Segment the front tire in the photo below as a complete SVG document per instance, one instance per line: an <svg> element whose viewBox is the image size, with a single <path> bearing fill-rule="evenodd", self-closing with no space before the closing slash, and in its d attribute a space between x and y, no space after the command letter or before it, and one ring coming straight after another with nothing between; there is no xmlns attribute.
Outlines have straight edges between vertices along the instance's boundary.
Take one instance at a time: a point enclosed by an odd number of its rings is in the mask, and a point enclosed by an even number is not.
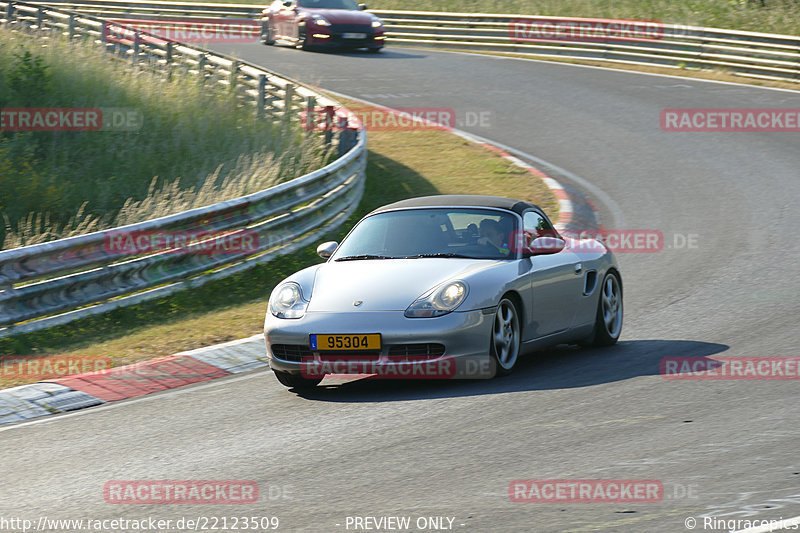
<svg viewBox="0 0 800 533"><path fill-rule="evenodd" d="M623 301L621 284L618 275L613 272L608 272L604 278L601 287L593 335L582 344L596 347L611 346L617 342L621 333L623 317Z"/></svg>
<svg viewBox="0 0 800 533"><path fill-rule="evenodd" d="M322 378L309 379L295 374L274 370L273 371L275 376L280 383L287 387L301 390L313 388L317 386L321 382Z"/></svg>
<svg viewBox="0 0 800 533"><path fill-rule="evenodd" d="M262 23L261 38L261 42L266 45L273 45L275 42L272 36L272 32L270 26L270 22L269 21Z"/></svg>
<svg viewBox="0 0 800 533"><path fill-rule="evenodd" d="M511 373L519 357L521 342L521 330L518 310L513 302L507 298L503 298L498 305L494 317L490 342L490 353L496 366L495 376L502 376Z"/></svg>
<svg viewBox="0 0 800 533"><path fill-rule="evenodd" d="M298 39L300 43L300 48L305 51L311 50L312 46L310 43L310 37L305 26L298 27Z"/></svg>

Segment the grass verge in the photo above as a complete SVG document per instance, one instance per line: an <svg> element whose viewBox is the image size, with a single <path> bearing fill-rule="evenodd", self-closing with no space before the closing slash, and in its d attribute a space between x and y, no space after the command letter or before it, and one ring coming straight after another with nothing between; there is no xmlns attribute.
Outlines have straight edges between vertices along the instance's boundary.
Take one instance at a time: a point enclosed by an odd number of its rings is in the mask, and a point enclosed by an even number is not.
<svg viewBox="0 0 800 533"><path fill-rule="evenodd" d="M158 300L77 321L61 327L0 340L0 355L66 356L111 356L114 367L257 334L262 330L268 295L277 282L295 271L321 261L312 246L295 254L277 259L247 272ZM433 194L482 194L510 196L535 202L544 208L551 217L557 218L557 201L542 182L491 151L449 133L440 131L374 131L369 133L369 157L365 194L355 214L340 231L323 238L338 240L362 216L378 206L409 197ZM0 374L0 388L38 381L34 379L5 379ZM365 112L365 104L344 101L348 105Z"/></svg>

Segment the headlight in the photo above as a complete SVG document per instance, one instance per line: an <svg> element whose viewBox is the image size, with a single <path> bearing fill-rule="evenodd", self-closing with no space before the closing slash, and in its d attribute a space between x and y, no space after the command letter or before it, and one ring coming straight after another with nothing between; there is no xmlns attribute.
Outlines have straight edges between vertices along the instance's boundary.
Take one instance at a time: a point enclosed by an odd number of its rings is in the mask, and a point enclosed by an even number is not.
<svg viewBox="0 0 800 533"><path fill-rule="evenodd" d="M270 296L269 307L270 311L275 317L289 319L301 318L305 313L308 303L303 297L302 292L299 285L293 282L289 282L281 285L274 290Z"/></svg>
<svg viewBox="0 0 800 533"><path fill-rule="evenodd" d="M372 27L374 28L378 28L384 25L382 21L378 19L374 19L372 22Z"/></svg>
<svg viewBox="0 0 800 533"><path fill-rule="evenodd" d="M464 281L452 281L439 286L421 296L406 309L405 316L409 318L421 318L436 317L444 315L453 311L463 302L467 295L468 291L468 287Z"/></svg>
<svg viewBox="0 0 800 533"><path fill-rule="evenodd" d="M331 26L331 23L321 15L313 15L312 17L312 21L318 25L321 26Z"/></svg>

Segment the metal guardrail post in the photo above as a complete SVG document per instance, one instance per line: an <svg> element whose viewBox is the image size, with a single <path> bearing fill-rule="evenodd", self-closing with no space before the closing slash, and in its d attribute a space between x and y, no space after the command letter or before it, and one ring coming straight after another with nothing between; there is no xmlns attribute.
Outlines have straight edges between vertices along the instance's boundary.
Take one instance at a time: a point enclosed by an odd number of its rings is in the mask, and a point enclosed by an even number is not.
<svg viewBox="0 0 800 533"><path fill-rule="evenodd" d="M265 115L266 101L266 94L267 78L265 74L260 74L258 80L258 91L256 103L257 105L257 116L260 118Z"/></svg>
<svg viewBox="0 0 800 533"><path fill-rule="evenodd" d="M15 9L14 2L9 2L7 6L7 11L6 20L10 22L14 17Z"/></svg>
<svg viewBox="0 0 800 533"><path fill-rule="evenodd" d="M288 121L291 115L291 110L293 105L294 85L292 84L287 84L285 89L283 119Z"/></svg>
<svg viewBox="0 0 800 533"><path fill-rule="evenodd" d="M703 32L696 44L697 58L701 64L705 58L706 52L706 38L707 36L705 32Z"/></svg>
<svg viewBox="0 0 800 533"><path fill-rule="evenodd" d="M36 21L37 27L37 31L40 32L43 30L44 18L44 9L43 7L39 7L37 11L37 23Z"/></svg>
<svg viewBox="0 0 800 533"><path fill-rule="evenodd" d="M166 47L165 64L165 68L166 80L172 80L173 60L173 41L168 41Z"/></svg>
<svg viewBox="0 0 800 533"><path fill-rule="evenodd" d="M333 129L335 113L334 106L329 105L325 107L325 123L324 127L325 129L324 133L325 143L327 144L331 144L333 137Z"/></svg>
<svg viewBox="0 0 800 533"><path fill-rule="evenodd" d="M67 29L69 40L71 41L73 40L75 33L75 15L71 13L69 16L68 23L68 31Z"/></svg>
<svg viewBox="0 0 800 533"><path fill-rule="evenodd" d="M797 64L795 68L796 71L794 75L794 79L800 81L800 55L799 53L797 60Z"/></svg>
<svg viewBox="0 0 800 533"><path fill-rule="evenodd" d="M306 99L306 120L305 126L308 132L312 132L315 130L316 122L316 99L312 96L308 96Z"/></svg>
<svg viewBox="0 0 800 533"><path fill-rule="evenodd" d="M206 72L207 54L203 53L198 60L198 66L197 64L199 80L198 81L200 85L205 84L206 78Z"/></svg>
<svg viewBox="0 0 800 533"><path fill-rule="evenodd" d="M349 121L347 117L343 116L339 118L339 130L340 128L338 147L338 155L341 157L351 149L357 143L357 132L349 128Z"/></svg>
<svg viewBox="0 0 800 533"><path fill-rule="evenodd" d="M107 36L108 38L108 25L104 23L103 27L100 34L100 41L103 45L104 51L107 50L108 41ZM86 35L87 37L90 35L87 31Z"/></svg>
<svg viewBox="0 0 800 533"><path fill-rule="evenodd" d="M133 49L132 62L135 66L138 62L140 51L140 42L141 38L139 30L135 30L134 35Z"/></svg>
<svg viewBox="0 0 800 533"><path fill-rule="evenodd" d="M229 89L232 91L236 89L237 84L240 65L239 61L233 61L231 67L229 78Z"/></svg>

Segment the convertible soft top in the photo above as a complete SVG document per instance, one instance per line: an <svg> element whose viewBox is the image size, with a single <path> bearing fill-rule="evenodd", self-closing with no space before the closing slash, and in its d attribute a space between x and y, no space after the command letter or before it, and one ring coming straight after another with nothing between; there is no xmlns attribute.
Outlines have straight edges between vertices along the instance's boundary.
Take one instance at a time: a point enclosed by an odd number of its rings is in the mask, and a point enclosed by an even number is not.
<svg viewBox="0 0 800 533"><path fill-rule="evenodd" d="M383 206L374 210L371 214L398 209L417 207L459 206L480 207L487 207L503 209L515 212L521 214L528 209L542 210L534 204L509 198L491 196L473 195L436 195L430 196L407 199Z"/></svg>

